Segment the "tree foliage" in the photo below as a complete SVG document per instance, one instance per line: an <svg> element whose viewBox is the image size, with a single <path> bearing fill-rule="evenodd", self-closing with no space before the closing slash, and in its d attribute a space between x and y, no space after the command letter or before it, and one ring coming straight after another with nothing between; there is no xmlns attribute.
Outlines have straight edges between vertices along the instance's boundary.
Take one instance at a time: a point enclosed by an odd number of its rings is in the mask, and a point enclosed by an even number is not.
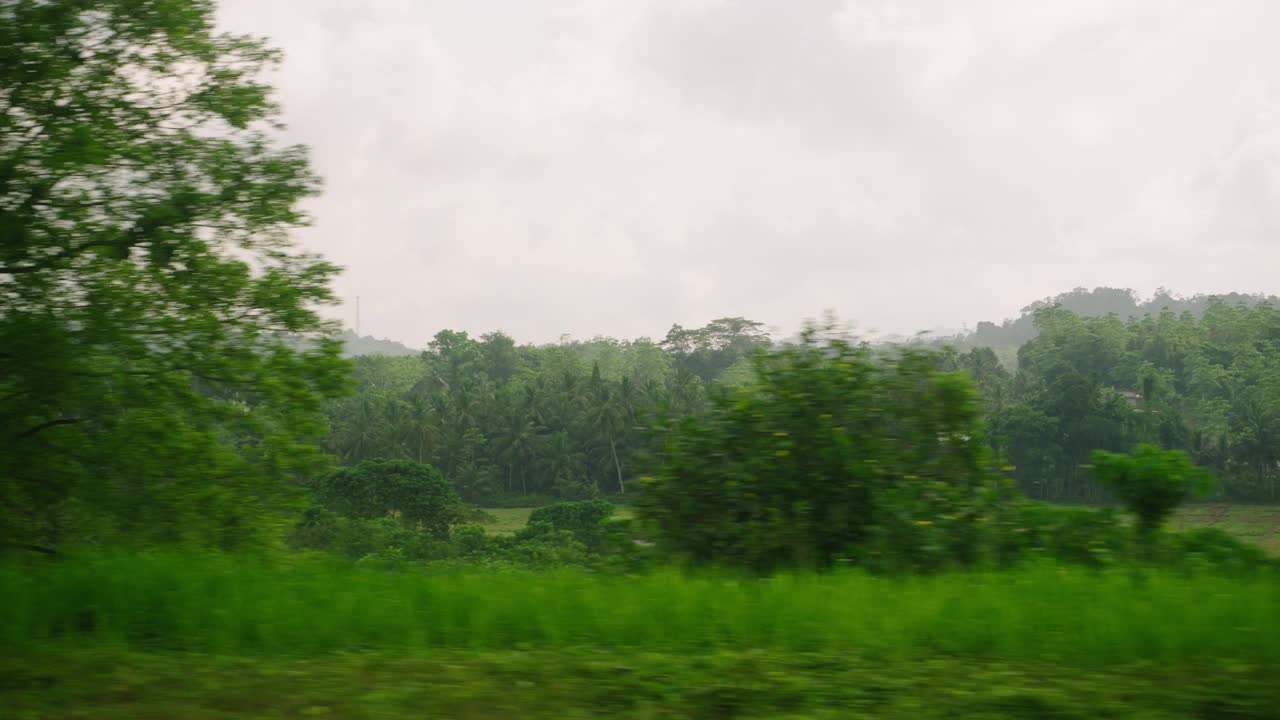
<svg viewBox="0 0 1280 720"><path fill-rule="evenodd" d="M982 528L1008 491L983 438L980 403L972 384L960 374L938 372L933 354L909 350L897 355L877 355L869 346L838 337L822 337L811 328L796 345L757 358L758 383L715 398L704 417L687 417L670 425L654 476L647 478L639 516L654 525L664 548L699 561L741 565L760 570L798 564L825 567L845 557L882 567L899 565L926 566L974 559L980 551Z"/></svg>
<svg viewBox="0 0 1280 720"><path fill-rule="evenodd" d="M313 487L316 501L346 518L373 519L394 516L411 527L422 529L439 538L447 538L451 526L463 518L463 507L460 499L440 473L431 466L406 460L368 460L353 467L337 469L315 482Z"/></svg>
<svg viewBox="0 0 1280 720"><path fill-rule="evenodd" d="M1192 463L1184 452L1177 450L1165 450L1153 445L1141 444L1130 454L1117 454L1099 450L1093 453L1092 473L1095 480L1113 491L1116 496L1136 518L1139 534L1149 537L1158 530L1178 506L1194 495L1206 493L1211 488L1212 478L1208 472Z"/></svg>
<svg viewBox="0 0 1280 720"><path fill-rule="evenodd" d="M293 247L287 233L307 222L298 202L319 188L301 147L279 145L273 132L276 109L261 75L279 56L256 39L215 33L212 3L202 0L11 0L0 4L0 524L9 541L52 543L124 537L163 540L186 539L230 545L243 542L255 516L276 510L293 496L288 485L324 462L315 441L324 433L322 402L342 389L347 371L314 308L331 300L329 281L337 268ZM297 350L284 336L312 337L309 349Z"/></svg>
<svg viewBox="0 0 1280 720"><path fill-rule="evenodd" d="M499 496L531 496L581 500L603 492L626 493L651 442L645 430L656 416L698 414L725 372L708 382L680 365L679 356L646 339L625 342L606 337L541 346L517 345L511 337L496 331L474 339L468 333L446 330L438 333L419 357L362 357L356 359L357 394L333 402L327 407L333 430L324 444L345 465L372 458L400 458L429 463L438 468L467 500L495 502ZM736 364L760 343L733 341L731 331L712 332L728 345L712 351L715 363L743 377ZM743 321L753 337L757 337L759 324Z"/></svg>
<svg viewBox="0 0 1280 720"><path fill-rule="evenodd" d="M1107 499L1086 471L1092 451L1124 452L1142 442L1185 451L1195 463L1209 468L1217 477L1219 498L1242 500L1280 500L1280 312L1268 302L1236 303L1215 299L1206 301L1200 316L1168 310L1123 321L1117 314L1090 318L1057 307L1042 307L1035 314L1040 333L1018 351L1016 372L991 374L969 369L984 396L995 442L1016 469L1019 486L1030 496L1049 500L1100 501Z"/></svg>

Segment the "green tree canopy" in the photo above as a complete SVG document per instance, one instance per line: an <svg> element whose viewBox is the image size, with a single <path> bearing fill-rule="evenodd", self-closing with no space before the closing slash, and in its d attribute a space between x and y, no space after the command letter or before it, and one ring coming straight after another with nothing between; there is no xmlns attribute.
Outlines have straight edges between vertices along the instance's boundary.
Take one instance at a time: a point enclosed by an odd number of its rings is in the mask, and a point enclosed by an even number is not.
<svg viewBox="0 0 1280 720"><path fill-rule="evenodd" d="M370 460L349 468L338 469L314 483L316 501L341 515L361 519L375 519L395 515L408 525L425 530L437 537L447 537L451 526L462 519L462 503L450 485L438 471L431 466L406 460Z"/></svg>
<svg viewBox="0 0 1280 720"><path fill-rule="evenodd" d="M645 479L640 516L654 524L665 548L698 561L734 564L760 569L797 564L829 565L842 556L880 565L921 564L970 560L976 555L981 527L1006 486L983 439L980 404L972 384L961 374L937 372L937 357L917 350L887 357L840 337L822 339L811 329L798 344L757 358L757 383L716 397L704 417L687 417L669 427L654 476Z"/></svg>
<svg viewBox="0 0 1280 720"><path fill-rule="evenodd" d="M1193 464L1184 452L1177 450L1166 450L1150 444L1141 444L1130 454L1117 454L1099 450L1093 453L1093 476L1096 481L1109 488L1135 517L1140 535L1149 537L1156 532L1178 506L1194 494L1203 494L1209 490L1213 479L1208 471Z"/></svg>
<svg viewBox="0 0 1280 720"><path fill-rule="evenodd" d="M280 56L254 38L215 33L213 4L206 0L10 0L0 4L0 522L9 541L51 543L118 536L160 540L185 539L230 544L243 540L255 514L270 512L292 496L288 483L313 471L322 459L315 442L324 430L321 400L340 391L348 373L314 308L332 300L329 283L337 268L293 247L288 233L307 221L298 203L319 188L302 147L280 145L274 138L276 107L260 77ZM288 337L310 339L301 350Z"/></svg>

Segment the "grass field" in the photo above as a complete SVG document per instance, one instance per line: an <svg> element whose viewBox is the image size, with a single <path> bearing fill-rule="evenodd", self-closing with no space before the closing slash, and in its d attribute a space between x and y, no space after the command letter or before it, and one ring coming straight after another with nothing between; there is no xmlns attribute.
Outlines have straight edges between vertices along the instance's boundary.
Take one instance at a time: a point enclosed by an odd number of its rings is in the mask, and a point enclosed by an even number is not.
<svg viewBox="0 0 1280 720"><path fill-rule="evenodd" d="M495 522L484 525L487 532L498 534L508 534L525 527L530 513L536 508L483 508L485 512L496 518ZM629 506L615 506L614 517L628 517L632 514Z"/></svg>
<svg viewBox="0 0 1280 720"><path fill-rule="evenodd" d="M129 649L222 653L316 653L370 648L409 651L448 648L493 650L593 646L651 652L766 649L790 652L853 652L866 657L925 657L938 653L1002 659L1048 660L1081 666L1150 661L1179 662L1224 658L1280 664L1280 580L1268 572L1250 578L1117 569L1108 572L1055 568L888 579L852 572L784 575L760 580L710 573L657 572L640 576L601 576L582 571L530 572L394 572L318 560L269 561L217 555L133 555L117 554L0 566L0 650L23 651L55 640Z"/></svg>
<svg viewBox="0 0 1280 720"><path fill-rule="evenodd" d="M1197 504L1180 509L1172 521L1173 528L1182 530L1198 527L1215 527L1242 539L1259 545L1270 554L1280 556L1280 506L1213 504ZM490 508L485 511L497 518L497 522L485 526L490 533L509 533L525 526L529 515L533 508ZM619 506L614 514L624 518L630 514L630 507Z"/></svg>
<svg viewBox="0 0 1280 720"><path fill-rule="evenodd" d="M239 720L249 718L339 718L350 720L389 718L519 719L528 718L866 718L926 720L933 718L1024 718L1028 720L1089 720L1093 718L1145 718L1149 720L1275 718L1280 704L1280 686L1271 667L1236 663L1163 667L1150 664L1099 669L1070 668L1035 662L1004 662L943 657L909 661L872 661L844 654L725 651L694 655L583 648L561 650L441 652L425 656L371 652L328 654L306 658L106 652L82 649L0 658L0 705L6 718L77 720Z"/></svg>
<svg viewBox="0 0 1280 720"><path fill-rule="evenodd" d="M7 718L355 718L1025 718L1280 719L1280 578L1268 573L1239 577L1129 569L1102 572L1039 566L1006 572L889 579L852 572L753 579L724 574L665 571L626 578L576 571L392 572L300 555L271 560L208 554L109 554L0 562L0 716ZM1280 508L1198 505L1180 512L1175 527L1217 526L1276 552ZM530 509L498 509L489 532L510 532L525 525Z"/></svg>
<svg viewBox="0 0 1280 720"><path fill-rule="evenodd" d="M1180 509L1171 523L1175 529L1187 529L1197 527L1215 527L1242 539L1259 545L1270 554L1280 556L1280 506L1264 505L1196 504Z"/></svg>
<svg viewBox="0 0 1280 720"><path fill-rule="evenodd" d="M1280 579L1270 573L1241 577L1131 570L1032 568L1000 573L888 579L849 572L786 575L767 579L669 571L627 578L582 572L392 572L301 557L272 561L218 555L118 554L0 563L0 714L7 718L561 717L688 718L777 717L1280 718L1280 622Z"/></svg>

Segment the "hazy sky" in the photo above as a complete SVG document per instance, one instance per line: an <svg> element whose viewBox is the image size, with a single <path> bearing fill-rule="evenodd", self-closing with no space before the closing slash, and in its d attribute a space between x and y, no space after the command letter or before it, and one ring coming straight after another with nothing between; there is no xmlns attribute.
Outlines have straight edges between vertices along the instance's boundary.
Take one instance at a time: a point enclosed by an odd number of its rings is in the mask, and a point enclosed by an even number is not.
<svg viewBox="0 0 1280 720"><path fill-rule="evenodd" d="M599 334L661 337L673 321L693 326L724 315L745 315L786 331L829 308L866 331L907 332L1007 317L1032 300L1079 286L1168 287L1180 292L1280 291L1280 3L1273 0L878 1L772 0L221 0L224 26L269 37L287 56L275 79L291 139L309 144L327 190L312 206L317 223L300 240L347 268L336 287L345 298L362 297L362 331L420 346L441 327L480 332L500 328L527 342Z"/></svg>

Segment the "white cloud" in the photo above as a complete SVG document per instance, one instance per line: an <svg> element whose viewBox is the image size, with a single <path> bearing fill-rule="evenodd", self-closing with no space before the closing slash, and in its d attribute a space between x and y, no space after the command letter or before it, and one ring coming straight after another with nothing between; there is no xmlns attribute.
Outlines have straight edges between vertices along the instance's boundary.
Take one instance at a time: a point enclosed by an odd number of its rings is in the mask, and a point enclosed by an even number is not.
<svg viewBox="0 0 1280 720"><path fill-rule="evenodd" d="M1280 5L1267 0L1032 3L1014 0L960 2L823 0L801 3L630 0L538 3L428 0L222 0L226 28L266 35L287 52L277 83L292 138L309 144L328 190L312 206L318 222L301 240L349 268L337 287L346 297L362 296L362 329L418 345L442 326L482 332L499 326L524 339L547 341L563 334L661 335L670 323L698 324L721 314L743 314L786 329L831 307L863 327L900 332L1002 318L1032 299L1080 285L1167 286L1183 291L1273 290L1280 224L1280 49L1270 37L1280 22Z"/></svg>

